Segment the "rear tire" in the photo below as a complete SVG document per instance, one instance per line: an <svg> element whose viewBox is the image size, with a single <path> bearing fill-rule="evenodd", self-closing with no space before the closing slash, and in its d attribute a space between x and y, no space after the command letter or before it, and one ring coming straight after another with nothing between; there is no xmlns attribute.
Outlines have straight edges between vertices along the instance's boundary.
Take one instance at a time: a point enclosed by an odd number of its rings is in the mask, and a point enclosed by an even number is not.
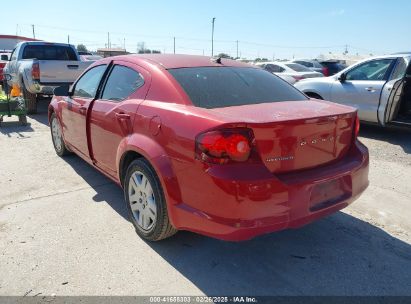
<svg viewBox="0 0 411 304"><path fill-rule="evenodd" d="M18 116L20 124L24 126L28 125L27 124L27 117L24 113L23 115L20 115Z"/></svg>
<svg viewBox="0 0 411 304"><path fill-rule="evenodd" d="M50 128L52 140L55 151L58 156L62 157L70 154L70 152L67 148L64 142L63 138L60 124L55 113L52 113L50 119Z"/></svg>
<svg viewBox="0 0 411 304"><path fill-rule="evenodd" d="M168 214L167 205L161 184L154 170L146 159L137 159L132 161L127 170L126 176L124 180L124 193L126 204L130 219L136 230L136 233L142 238L149 241L158 241L170 237L178 231L171 224Z"/></svg>
<svg viewBox="0 0 411 304"><path fill-rule="evenodd" d="M28 114L36 114L37 112L37 99L36 94L30 93L25 87L23 83L23 87L22 92L23 90L23 95L26 105Z"/></svg>

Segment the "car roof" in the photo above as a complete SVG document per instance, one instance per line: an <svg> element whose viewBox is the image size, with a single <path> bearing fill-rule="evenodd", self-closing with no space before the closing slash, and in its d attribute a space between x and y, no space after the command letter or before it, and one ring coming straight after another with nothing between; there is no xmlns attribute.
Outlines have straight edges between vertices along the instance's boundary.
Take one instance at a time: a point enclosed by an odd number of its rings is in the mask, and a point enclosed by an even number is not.
<svg viewBox="0 0 411 304"><path fill-rule="evenodd" d="M126 55L111 57L112 60L122 60L138 64L144 62L144 63L153 64L153 63L161 66L166 69L182 68L197 67L219 67L223 66L240 67L246 67L257 68L252 65L238 61L229 59L221 58L221 64L216 62L215 58L206 56L191 55L173 54L133 54L131 55Z"/></svg>

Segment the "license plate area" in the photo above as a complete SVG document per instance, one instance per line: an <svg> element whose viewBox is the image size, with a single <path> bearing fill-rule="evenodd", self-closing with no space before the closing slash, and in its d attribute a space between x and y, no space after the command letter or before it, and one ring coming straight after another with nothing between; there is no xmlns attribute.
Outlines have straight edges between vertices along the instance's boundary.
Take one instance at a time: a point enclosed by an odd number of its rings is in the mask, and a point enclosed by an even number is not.
<svg viewBox="0 0 411 304"><path fill-rule="evenodd" d="M321 183L315 185L312 189L310 200L310 211L318 211L336 204L344 200L349 198L352 194L352 182L350 176L347 176L328 181Z"/></svg>

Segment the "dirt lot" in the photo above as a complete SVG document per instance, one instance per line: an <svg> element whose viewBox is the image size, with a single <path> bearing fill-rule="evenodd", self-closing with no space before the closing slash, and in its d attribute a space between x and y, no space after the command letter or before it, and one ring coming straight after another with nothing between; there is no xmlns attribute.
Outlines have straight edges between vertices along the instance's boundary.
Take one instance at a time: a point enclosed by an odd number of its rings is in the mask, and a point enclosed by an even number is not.
<svg viewBox="0 0 411 304"><path fill-rule="evenodd" d="M56 156L51 143L46 114L46 103L42 102L40 114L31 116L27 127L21 127L7 119L0 129L0 295L185 295L411 295L411 133L362 126L361 139L370 149L370 187L357 202L345 210L301 229L279 232L242 243L223 242L187 232L180 232L175 237L159 243L147 243L138 238L127 219L120 188L75 156L62 159Z"/></svg>

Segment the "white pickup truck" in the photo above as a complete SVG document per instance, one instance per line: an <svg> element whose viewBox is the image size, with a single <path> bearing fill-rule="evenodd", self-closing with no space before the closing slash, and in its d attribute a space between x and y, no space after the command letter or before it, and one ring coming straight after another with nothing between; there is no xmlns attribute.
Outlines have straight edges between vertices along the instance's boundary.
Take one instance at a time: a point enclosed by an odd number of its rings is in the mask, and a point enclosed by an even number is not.
<svg viewBox="0 0 411 304"><path fill-rule="evenodd" d="M37 99L38 95L52 95L54 88L67 84L71 85L76 79L92 62L82 62L74 46L67 44L40 42L32 42L20 42L13 51L9 60L3 70L4 74L11 74L11 80L7 82L10 88L14 85L19 86L26 101L28 113L37 113Z"/></svg>

